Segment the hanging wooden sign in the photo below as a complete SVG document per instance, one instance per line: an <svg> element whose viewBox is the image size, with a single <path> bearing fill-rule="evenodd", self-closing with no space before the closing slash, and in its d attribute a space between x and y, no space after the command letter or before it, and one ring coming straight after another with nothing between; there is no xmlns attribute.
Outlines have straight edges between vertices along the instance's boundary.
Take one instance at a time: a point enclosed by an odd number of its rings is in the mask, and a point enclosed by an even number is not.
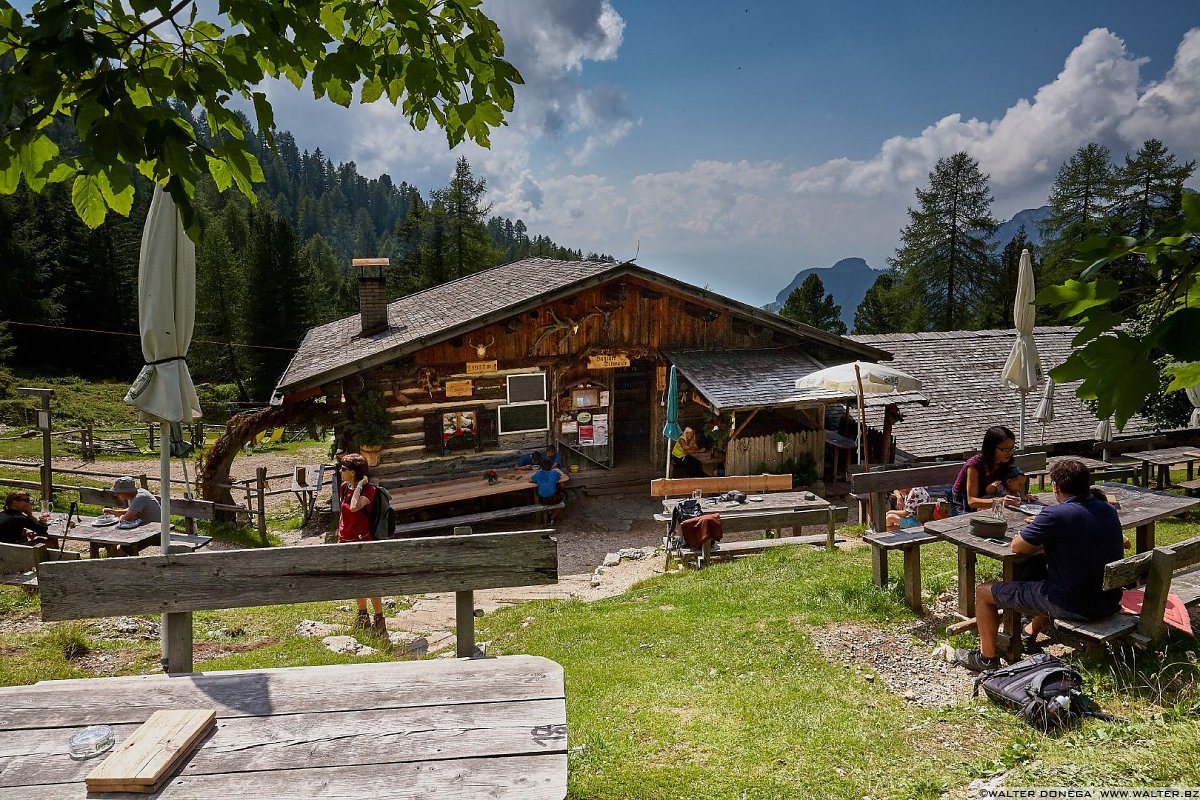
<svg viewBox="0 0 1200 800"><path fill-rule="evenodd" d="M626 367L630 367L630 358L626 355L592 355L588 357L588 369L608 369Z"/></svg>
<svg viewBox="0 0 1200 800"><path fill-rule="evenodd" d="M493 373L498 371L498 362L495 360L488 361L466 362L465 367L466 374L471 375Z"/></svg>
<svg viewBox="0 0 1200 800"><path fill-rule="evenodd" d="M667 371L667 367L663 366L658 366L656 369L656 391L662 392L667 390L667 384L668 380Z"/></svg>
<svg viewBox="0 0 1200 800"><path fill-rule="evenodd" d="M471 380L453 380L444 382L445 393L446 397L468 397L472 396L473 390L473 385Z"/></svg>

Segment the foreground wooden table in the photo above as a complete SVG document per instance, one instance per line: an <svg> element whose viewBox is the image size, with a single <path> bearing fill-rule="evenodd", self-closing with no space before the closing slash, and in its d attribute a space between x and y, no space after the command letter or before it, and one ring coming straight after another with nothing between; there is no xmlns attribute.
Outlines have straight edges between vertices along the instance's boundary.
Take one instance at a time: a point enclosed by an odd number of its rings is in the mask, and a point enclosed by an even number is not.
<svg viewBox="0 0 1200 800"><path fill-rule="evenodd" d="M104 757L74 762L67 753L68 737L91 724L112 724L121 743L157 709L211 708L217 712L217 729L188 757L180 771L155 795L118 793L90 796L118 799L157 797L166 799L256 798L307 800L311 798L562 798L566 795L567 739L562 667L543 657L517 655L491 659L418 661L55 681L0 689L0 800L86 798L84 778Z"/></svg>
<svg viewBox="0 0 1200 800"><path fill-rule="evenodd" d="M1012 580L1015 564L1028 556L1019 556L1010 550L1010 541L995 542L973 535L970 529L970 513L926 523L923 529L958 546L958 562L959 612L966 617L975 616L975 572L977 555L983 555L1002 562L1002 580ZM1099 485L1110 499L1119 503L1118 515L1123 529L1135 528L1138 554L1155 548L1155 521L1180 514L1200 505L1200 499L1165 493L1119 483L1105 483ZM1002 616L1000 647L1011 655L1019 655L1020 635L1009 636L1019 623L1018 612L1006 610ZM1006 508L1003 513L1008 526L1006 534L1009 540L1025 526L1028 518L1023 512ZM1056 503L1052 492L1037 495L1039 501L1047 505Z"/></svg>

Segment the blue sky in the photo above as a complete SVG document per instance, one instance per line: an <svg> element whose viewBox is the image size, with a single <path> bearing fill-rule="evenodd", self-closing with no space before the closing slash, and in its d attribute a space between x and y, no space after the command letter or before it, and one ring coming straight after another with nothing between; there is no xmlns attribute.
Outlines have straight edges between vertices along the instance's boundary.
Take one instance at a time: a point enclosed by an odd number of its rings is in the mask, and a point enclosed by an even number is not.
<svg viewBox="0 0 1200 800"><path fill-rule="evenodd" d="M1006 219L1023 208L1042 205L1057 168L1081 145L1099 140L1119 158L1151 136L1163 139L1181 160L1200 157L1200 4L1194 0L1014 0L1001 4L939 0L914 2L647 0L483 0L505 37L508 57L526 77L507 127L495 133L490 151L468 144L450 151L439 131L414 132L387 102L342 109L282 82L267 85L279 127L293 131L301 148L321 148L333 161L353 160L367 176L385 172L426 189L444 186L461 154L488 183L493 212L515 218L564 245L637 259L645 266L754 304L769 302L797 271L857 255L879 268L894 251L909 206L938 158L965 149L990 173L995 215Z"/></svg>

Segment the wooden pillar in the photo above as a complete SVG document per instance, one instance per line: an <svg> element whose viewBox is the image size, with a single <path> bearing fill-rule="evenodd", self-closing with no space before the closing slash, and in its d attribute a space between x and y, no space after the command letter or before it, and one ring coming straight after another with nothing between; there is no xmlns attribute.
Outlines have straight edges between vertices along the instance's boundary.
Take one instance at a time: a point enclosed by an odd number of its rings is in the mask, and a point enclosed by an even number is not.
<svg viewBox="0 0 1200 800"><path fill-rule="evenodd" d="M256 472L257 502L257 526L262 545L268 544L265 508L266 474L266 467L257 467Z"/></svg>
<svg viewBox="0 0 1200 800"><path fill-rule="evenodd" d="M167 673L189 673L193 671L193 624L191 612L174 612L161 614L161 623L166 634L163 644L164 653L162 659L163 671Z"/></svg>
<svg viewBox="0 0 1200 800"><path fill-rule="evenodd" d="M473 656L475 651L473 591L467 590L455 592L456 614L456 648L457 656L461 658L469 658ZM458 526L453 529L453 535L468 535L473 531L469 526Z"/></svg>
<svg viewBox="0 0 1200 800"><path fill-rule="evenodd" d="M1168 546L1153 549L1144 595L1142 611L1139 617L1137 632L1138 637L1150 644L1156 644L1164 638L1166 633L1163 617L1166 605L1176 558L1176 551Z"/></svg>
<svg viewBox="0 0 1200 800"><path fill-rule="evenodd" d="M959 613L965 617L970 618L975 617L976 559L976 554L964 548L958 548L959 607Z"/></svg>
<svg viewBox="0 0 1200 800"><path fill-rule="evenodd" d="M18 387L17 392L20 395L40 397L41 407L38 412L38 429L42 431L43 447L43 457L40 476L42 499L42 510L49 510L49 505L52 501L53 487L52 442L51 438L52 426L50 401L54 396L54 390L34 387Z"/></svg>
<svg viewBox="0 0 1200 800"><path fill-rule="evenodd" d="M883 422L883 436L882 451L883 463L891 463L895 460L894 453L891 443L892 439L892 428L894 423L900 420L897 404L888 404L885 408Z"/></svg>

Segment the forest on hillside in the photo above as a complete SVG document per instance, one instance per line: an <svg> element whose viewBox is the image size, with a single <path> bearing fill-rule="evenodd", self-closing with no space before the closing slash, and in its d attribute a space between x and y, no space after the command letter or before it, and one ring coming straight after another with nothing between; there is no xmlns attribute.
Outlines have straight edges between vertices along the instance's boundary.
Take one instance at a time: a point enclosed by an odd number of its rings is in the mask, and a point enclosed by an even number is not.
<svg viewBox="0 0 1200 800"><path fill-rule="evenodd" d="M265 401L305 330L357 311L357 277L351 270L352 257L389 257L388 292L392 299L510 261L528 257L611 260L608 256L563 247L544 236L530 234L523 221L492 216L485 185L462 157L447 185L426 194L406 182L362 176L353 162L335 164L319 150L301 150L291 132L275 132L273 149L262 135L249 143L266 176L254 205L237 190L220 192L208 176L197 186L196 201L200 232L197 244L197 316L189 362L195 380L235 384L240 401ZM0 199L0 321L0 361L41 371L95 377L135 374L142 361L137 333L137 272L141 234L153 187L141 179L129 217L111 217L97 229L89 229L74 212L68 187L57 183L36 194L23 185L13 194ZM64 151L76 147L65 125L55 135ZM207 128L204 118L192 121L202 142Z"/></svg>

